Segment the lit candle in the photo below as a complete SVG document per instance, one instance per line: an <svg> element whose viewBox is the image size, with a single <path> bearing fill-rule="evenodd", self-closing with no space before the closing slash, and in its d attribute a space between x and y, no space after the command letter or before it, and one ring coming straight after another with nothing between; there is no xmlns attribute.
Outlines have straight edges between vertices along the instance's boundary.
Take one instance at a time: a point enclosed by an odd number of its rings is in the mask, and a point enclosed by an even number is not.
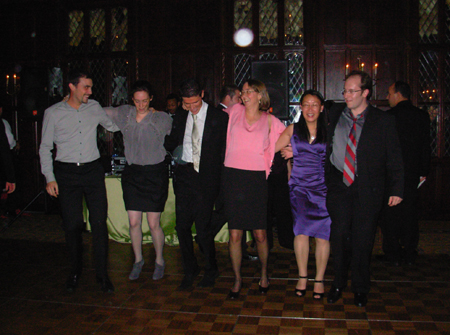
<svg viewBox="0 0 450 335"><path fill-rule="evenodd" d="M364 71L364 65L366 64L362 63L361 64L361 71Z"/></svg>
<svg viewBox="0 0 450 335"><path fill-rule="evenodd" d="M346 64L345 74L347 77L349 70L349 64Z"/></svg>
<svg viewBox="0 0 450 335"><path fill-rule="evenodd" d="M378 63L375 63L374 74L375 79L377 76Z"/></svg>
<svg viewBox="0 0 450 335"><path fill-rule="evenodd" d="M16 74L14 74L13 78L14 76L14 87L16 84Z"/></svg>
<svg viewBox="0 0 450 335"><path fill-rule="evenodd" d="M9 75L6 75L6 88L8 88L9 84Z"/></svg>

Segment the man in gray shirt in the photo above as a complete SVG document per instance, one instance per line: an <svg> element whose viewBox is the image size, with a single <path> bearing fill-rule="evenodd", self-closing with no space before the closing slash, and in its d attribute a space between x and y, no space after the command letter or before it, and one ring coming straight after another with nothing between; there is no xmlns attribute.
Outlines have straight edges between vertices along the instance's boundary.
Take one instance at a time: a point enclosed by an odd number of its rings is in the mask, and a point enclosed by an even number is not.
<svg viewBox="0 0 450 335"><path fill-rule="evenodd" d="M109 278L107 272L108 233L106 224L107 210L107 202L103 168L100 161L100 156L97 145L97 125L101 125L110 131L118 131L117 127L107 116L98 102L88 99L92 92L93 81L88 74L81 72L73 72L69 76L70 97L67 102L60 102L48 108L45 112L42 131L42 139L39 151L42 171L47 181L46 191L53 197L58 197L60 202L66 241L69 251L71 266L71 272L66 284L67 291L73 292L76 288L82 271L82 233L84 225L82 210L82 200L84 194L89 212L89 219L92 231L96 274L99 283L103 292L114 292L114 287ZM52 151L56 144L56 158L54 164L52 158Z"/></svg>

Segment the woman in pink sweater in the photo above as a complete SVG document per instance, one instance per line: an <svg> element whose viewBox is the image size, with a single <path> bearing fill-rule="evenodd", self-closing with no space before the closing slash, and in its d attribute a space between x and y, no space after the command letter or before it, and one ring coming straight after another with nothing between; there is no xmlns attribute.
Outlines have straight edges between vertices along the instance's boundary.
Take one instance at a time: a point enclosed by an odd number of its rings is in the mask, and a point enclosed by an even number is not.
<svg viewBox="0 0 450 335"><path fill-rule="evenodd" d="M266 293L269 288L269 281L267 272L268 246L266 229L267 225L267 180L274 155L275 143L285 127L277 118L270 115L267 111L270 106L270 100L265 84L257 80L249 80L244 84L241 94L243 105L239 104L234 105L230 110L226 110L229 114L229 119L224 174L224 190L225 210L228 220L230 235L229 247L233 270L235 275L235 281L229 295L232 300L238 298L242 285L242 280L240 272L242 255L241 242L244 230L252 230L261 264L261 277L258 290L262 293Z"/></svg>

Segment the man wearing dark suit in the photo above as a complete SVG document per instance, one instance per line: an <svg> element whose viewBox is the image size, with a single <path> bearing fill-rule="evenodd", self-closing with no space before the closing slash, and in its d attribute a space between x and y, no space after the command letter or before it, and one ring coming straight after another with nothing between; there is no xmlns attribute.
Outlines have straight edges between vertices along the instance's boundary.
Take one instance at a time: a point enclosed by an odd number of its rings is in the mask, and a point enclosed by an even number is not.
<svg viewBox="0 0 450 335"><path fill-rule="evenodd" d="M431 154L430 139L430 123L428 114L420 109L412 105L410 100L411 90L408 84L401 81L397 81L389 87L389 92L387 98L392 109L387 111L395 117L397 133L400 141L404 167L404 190L402 203L394 207L385 206L383 213L383 221L382 225L384 260L399 266L402 255L406 264L414 264L416 258L419 239L418 214L417 210L418 190L419 182L425 181L430 169L430 158Z"/></svg>
<svg viewBox="0 0 450 335"><path fill-rule="evenodd" d="M172 152L178 162L174 175L174 188L176 199L176 230L178 235L185 275L179 288L184 289L191 287L200 270L194 253L191 229L194 222L196 226L197 238L199 245L205 256L205 275L198 285L200 287L208 287L214 285L218 272L215 255L214 237L210 231L211 217L214 205L219 193L221 174L225 152L228 115L222 111L210 106L202 100L204 92L195 80L191 79L182 83L180 91L184 110L176 114L173 120L172 132L166 139L166 149Z"/></svg>
<svg viewBox="0 0 450 335"><path fill-rule="evenodd" d="M360 71L352 71L346 79L343 94L347 106L333 106L330 111L326 168L326 181L328 189L327 206L332 221L330 240L332 249L335 277L327 298L329 303L334 303L340 299L342 292L347 285L349 267L351 267L352 290L354 294L354 303L361 308L367 304L367 295L370 289L370 260L376 228L376 220L383 204L385 184L387 185L387 191L390 196L388 202L389 206L394 206L402 202L403 190L403 169L400 146L396 132L393 117L367 103L372 89L372 80L367 73Z"/></svg>

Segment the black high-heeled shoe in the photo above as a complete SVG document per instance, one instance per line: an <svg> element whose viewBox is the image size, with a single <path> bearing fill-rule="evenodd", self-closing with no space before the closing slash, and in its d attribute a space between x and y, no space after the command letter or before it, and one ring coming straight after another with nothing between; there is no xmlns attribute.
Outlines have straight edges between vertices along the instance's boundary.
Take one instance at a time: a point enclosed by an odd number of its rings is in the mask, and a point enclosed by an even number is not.
<svg viewBox="0 0 450 335"><path fill-rule="evenodd" d="M322 300L324 296L325 293L321 293L313 292L313 299L316 300ZM315 283L323 283L323 280L317 281L319 280L314 280Z"/></svg>
<svg viewBox="0 0 450 335"><path fill-rule="evenodd" d="M236 292L234 292L230 290L229 295L228 294L229 299L235 300L233 299L238 299L240 294L240 290Z"/></svg>
<svg viewBox="0 0 450 335"><path fill-rule="evenodd" d="M228 296L230 300L231 298L232 300L237 299L239 298L240 292L242 288L242 281L240 284L239 290L237 292L233 292L231 289Z"/></svg>
<svg viewBox="0 0 450 335"><path fill-rule="evenodd" d="M298 297L304 297L306 294L306 288L304 289L299 289L295 288L295 295ZM309 277L305 276L299 276L299 279L306 279Z"/></svg>
<svg viewBox="0 0 450 335"><path fill-rule="evenodd" d="M266 287L262 287L261 284L261 280L259 283L259 292L263 294L266 294L268 291L270 287L270 283L268 279L268 286Z"/></svg>

